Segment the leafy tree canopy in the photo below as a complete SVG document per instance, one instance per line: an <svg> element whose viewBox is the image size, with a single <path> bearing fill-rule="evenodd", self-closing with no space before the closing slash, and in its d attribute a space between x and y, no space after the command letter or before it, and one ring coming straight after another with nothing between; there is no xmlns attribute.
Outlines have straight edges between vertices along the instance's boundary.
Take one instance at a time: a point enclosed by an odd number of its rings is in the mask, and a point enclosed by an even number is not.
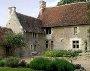
<svg viewBox="0 0 90 71"><path fill-rule="evenodd" d="M20 47L25 46L25 44L23 36L20 34L15 34L11 33L13 34L8 34L4 36L4 41L3 39L2 45L5 46L16 47Z"/></svg>
<svg viewBox="0 0 90 71"><path fill-rule="evenodd" d="M57 5L57 6L67 4L77 2L86 2L86 0L60 0Z"/></svg>

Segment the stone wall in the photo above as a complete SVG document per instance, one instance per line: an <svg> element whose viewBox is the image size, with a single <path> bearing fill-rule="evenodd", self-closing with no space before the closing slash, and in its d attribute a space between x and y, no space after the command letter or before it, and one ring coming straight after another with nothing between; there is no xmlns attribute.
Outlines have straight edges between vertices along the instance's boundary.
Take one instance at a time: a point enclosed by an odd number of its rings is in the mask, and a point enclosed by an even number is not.
<svg viewBox="0 0 90 71"><path fill-rule="evenodd" d="M52 38L54 42L54 49L59 49L63 50L64 49L68 50L71 49L69 50L73 49L75 48L72 48L72 41L75 40L79 40L80 41L79 44L80 47L78 48L81 50L85 50L85 43L83 42L87 41L88 38L87 37L88 34L87 31L90 27L90 25L85 25L81 26L75 26L61 27L55 27L52 29L53 33L52 34ZM77 33L75 36L74 31L74 27L77 27ZM88 46L88 48L89 50L90 48L89 49L90 46ZM88 41L87 44L90 44ZM76 48L76 50L77 50L77 49Z"/></svg>

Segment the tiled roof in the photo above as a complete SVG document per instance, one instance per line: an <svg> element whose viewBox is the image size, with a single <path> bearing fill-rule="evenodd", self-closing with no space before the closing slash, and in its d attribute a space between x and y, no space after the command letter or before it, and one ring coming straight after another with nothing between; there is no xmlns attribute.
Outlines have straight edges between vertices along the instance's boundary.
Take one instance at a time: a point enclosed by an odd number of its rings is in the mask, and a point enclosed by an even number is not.
<svg viewBox="0 0 90 71"><path fill-rule="evenodd" d="M88 3L82 2L80 3L75 3L64 5L53 7L49 7L45 8L41 16L40 14L39 17L42 21L44 27L49 27L62 26L66 26L81 25L90 25L90 22L87 21L90 20L89 18L88 20L87 14L88 16L87 12L88 14L88 9L90 9L90 4Z"/></svg>
<svg viewBox="0 0 90 71"><path fill-rule="evenodd" d="M16 14L20 22L20 23L25 31L28 32L43 33L42 32L41 25L42 23L39 19L28 16L21 14L16 12Z"/></svg>

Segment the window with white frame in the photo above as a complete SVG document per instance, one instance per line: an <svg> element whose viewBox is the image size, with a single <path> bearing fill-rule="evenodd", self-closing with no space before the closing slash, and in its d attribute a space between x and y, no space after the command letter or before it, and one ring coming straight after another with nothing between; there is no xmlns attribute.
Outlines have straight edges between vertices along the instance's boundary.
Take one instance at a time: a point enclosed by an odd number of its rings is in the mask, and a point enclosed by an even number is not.
<svg viewBox="0 0 90 71"><path fill-rule="evenodd" d="M72 41L73 47L74 48L79 48L79 40L74 40L76 41Z"/></svg>

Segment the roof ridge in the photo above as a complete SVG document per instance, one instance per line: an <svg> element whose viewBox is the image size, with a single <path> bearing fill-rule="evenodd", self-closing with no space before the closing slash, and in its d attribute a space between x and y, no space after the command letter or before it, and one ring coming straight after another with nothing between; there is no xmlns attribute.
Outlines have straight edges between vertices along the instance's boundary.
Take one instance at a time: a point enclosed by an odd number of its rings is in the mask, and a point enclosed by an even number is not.
<svg viewBox="0 0 90 71"><path fill-rule="evenodd" d="M30 16L17 12L15 13L19 14L30 18L38 19L37 18Z"/></svg>

